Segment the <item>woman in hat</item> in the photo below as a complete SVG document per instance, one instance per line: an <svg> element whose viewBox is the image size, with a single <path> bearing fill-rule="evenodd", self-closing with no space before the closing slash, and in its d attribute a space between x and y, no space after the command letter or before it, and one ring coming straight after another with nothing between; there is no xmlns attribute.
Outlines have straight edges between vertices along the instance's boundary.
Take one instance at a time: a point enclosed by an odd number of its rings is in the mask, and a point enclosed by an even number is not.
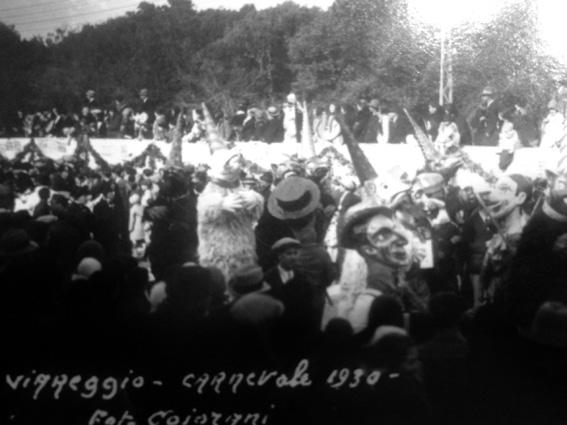
<svg viewBox="0 0 567 425"><path fill-rule="evenodd" d="M547 115L543 121L541 131L542 135L540 147L545 148L556 148L561 146L565 137L566 133L564 122L564 118L562 114L558 112L557 102L553 100L548 105L548 111Z"/></svg>
<svg viewBox="0 0 567 425"><path fill-rule="evenodd" d="M443 155L449 154L459 147L460 143L460 136L459 129L456 123L456 116L451 110L447 109L439 126L437 132L437 136L435 140L435 148Z"/></svg>

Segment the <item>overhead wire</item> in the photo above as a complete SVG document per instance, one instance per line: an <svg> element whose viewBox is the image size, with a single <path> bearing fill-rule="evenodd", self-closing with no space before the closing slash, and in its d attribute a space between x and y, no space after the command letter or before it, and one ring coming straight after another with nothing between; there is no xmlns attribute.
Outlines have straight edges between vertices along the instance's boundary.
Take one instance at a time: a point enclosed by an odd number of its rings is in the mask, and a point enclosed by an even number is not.
<svg viewBox="0 0 567 425"><path fill-rule="evenodd" d="M92 11L67 15L65 16L53 17L17 23L13 23L14 25L21 26L27 26L40 23L55 23L60 22L64 20L67 21L79 17L87 16L95 14L102 14L120 10L124 10L132 8L132 5L124 6L95 11Z"/></svg>
<svg viewBox="0 0 567 425"><path fill-rule="evenodd" d="M6 21L7 20L18 20L22 18L28 19L29 18L33 18L49 13L58 12L66 10L77 12L78 11L83 11L93 7L93 4L85 3L81 3L79 4L60 4L56 7L51 7L47 9L38 10L34 10L28 13L22 13L14 15L7 16L0 14L0 20ZM141 1L136 1L132 3L132 6L138 5Z"/></svg>

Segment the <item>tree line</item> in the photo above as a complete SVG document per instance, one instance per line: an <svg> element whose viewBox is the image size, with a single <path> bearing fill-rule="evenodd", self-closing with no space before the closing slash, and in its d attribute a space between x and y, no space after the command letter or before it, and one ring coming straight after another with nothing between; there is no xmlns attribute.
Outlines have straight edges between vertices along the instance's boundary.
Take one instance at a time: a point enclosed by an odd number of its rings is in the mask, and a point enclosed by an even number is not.
<svg viewBox="0 0 567 425"><path fill-rule="evenodd" d="M13 27L0 22L0 110L3 114L22 108L50 108L54 103L64 108L76 108L87 88L95 89L101 99L109 101L118 94L133 98L141 87L148 88L158 102L166 106L195 104L205 100L215 107L231 114L239 102L246 101L263 106L281 100L291 90L308 99L341 102L353 101L361 96L385 99L409 108L437 98L439 67L439 34L436 29L416 22L408 12L407 0L338 0L327 10L299 6L291 1L261 11L249 4L237 11L208 9L197 12L191 0L169 0L168 5L158 6L143 1L135 11L96 25L87 25L78 30L59 29L46 37L23 40ZM507 5L490 23L460 26L451 32L456 104L464 111L472 109L483 86L491 84L502 94L523 98L535 115L542 116L547 102L554 90L554 80L564 72L559 63L545 53L537 33L534 1L519 0Z"/></svg>

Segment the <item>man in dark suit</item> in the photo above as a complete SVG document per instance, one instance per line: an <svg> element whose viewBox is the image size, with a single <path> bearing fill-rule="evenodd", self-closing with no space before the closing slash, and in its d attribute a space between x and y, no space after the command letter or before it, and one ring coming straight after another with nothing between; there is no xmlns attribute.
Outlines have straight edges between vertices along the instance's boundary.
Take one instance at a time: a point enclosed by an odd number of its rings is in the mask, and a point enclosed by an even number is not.
<svg viewBox="0 0 567 425"><path fill-rule="evenodd" d="M155 119L155 111L156 107L154 102L149 97L148 93L148 89L144 88L139 91L139 101L136 112L139 114L145 113L147 116L147 120L143 124L143 132L144 136L150 138L152 131L153 123Z"/></svg>
<svg viewBox="0 0 567 425"><path fill-rule="evenodd" d="M497 146L500 123L498 113L498 106L495 100L494 93L492 89L488 87L483 90L481 97L481 105L476 111L471 121L471 127L473 130L473 144L485 146Z"/></svg>

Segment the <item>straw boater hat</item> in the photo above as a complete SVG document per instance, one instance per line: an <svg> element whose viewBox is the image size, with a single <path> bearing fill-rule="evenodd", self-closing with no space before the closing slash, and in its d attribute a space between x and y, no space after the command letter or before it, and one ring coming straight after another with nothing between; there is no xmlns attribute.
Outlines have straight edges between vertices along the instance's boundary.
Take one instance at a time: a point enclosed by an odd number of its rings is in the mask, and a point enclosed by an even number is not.
<svg viewBox="0 0 567 425"><path fill-rule="evenodd" d="M320 190L314 182L305 178L292 176L285 179L279 183L270 195L268 202L268 210L271 215L279 219L288 220L300 219L315 211L319 205L320 199Z"/></svg>

